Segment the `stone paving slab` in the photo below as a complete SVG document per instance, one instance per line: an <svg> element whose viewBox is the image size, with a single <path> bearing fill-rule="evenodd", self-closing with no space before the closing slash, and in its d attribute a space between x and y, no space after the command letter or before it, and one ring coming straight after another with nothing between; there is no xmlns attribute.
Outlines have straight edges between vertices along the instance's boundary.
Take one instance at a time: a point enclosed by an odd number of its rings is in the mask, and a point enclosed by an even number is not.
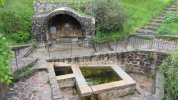
<svg viewBox="0 0 178 100"><path fill-rule="evenodd" d="M51 89L49 84L48 83L47 71L40 71L36 73L30 77L26 79L22 79L16 83L11 87L10 88L8 94L8 100L52 100L51 95Z"/></svg>
<svg viewBox="0 0 178 100"><path fill-rule="evenodd" d="M29 65L35 63L37 61L37 58L17 58L17 65L16 65L16 61L15 60L13 62L11 62L11 70L12 70L12 72L16 72L16 71L24 68L27 67ZM17 67L18 66L18 67Z"/></svg>

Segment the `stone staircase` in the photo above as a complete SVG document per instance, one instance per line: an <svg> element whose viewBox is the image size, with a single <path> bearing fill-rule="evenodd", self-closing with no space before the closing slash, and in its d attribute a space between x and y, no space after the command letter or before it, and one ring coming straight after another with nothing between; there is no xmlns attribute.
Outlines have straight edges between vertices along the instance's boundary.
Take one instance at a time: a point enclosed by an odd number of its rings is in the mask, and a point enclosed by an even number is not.
<svg viewBox="0 0 178 100"><path fill-rule="evenodd" d="M156 17L144 26L139 29L135 32L135 34L140 35L155 35L158 29L164 22L164 18L165 14L172 13L176 12L178 9L178 0L176 0L172 5L167 7Z"/></svg>

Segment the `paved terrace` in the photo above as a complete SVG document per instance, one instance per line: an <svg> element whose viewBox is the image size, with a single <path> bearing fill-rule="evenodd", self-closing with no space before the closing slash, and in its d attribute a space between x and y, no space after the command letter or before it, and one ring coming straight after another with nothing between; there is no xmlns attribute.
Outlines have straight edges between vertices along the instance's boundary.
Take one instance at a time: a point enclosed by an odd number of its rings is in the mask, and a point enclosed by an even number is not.
<svg viewBox="0 0 178 100"><path fill-rule="evenodd" d="M79 46L75 43L71 44L72 43L67 43L53 44L49 51L48 50L44 48L45 44L38 45L38 46L30 56L32 58L37 58L41 60L39 61L45 61L46 59L53 58L53 59L56 58L60 59L64 58L73 57L90 56L90 55L106 53L110 51L120 52L135 51L157 51L165 53L169 53L175 50L178 45L178 42L176 41L172 41L160 39L144 39L136 37L131 37L130 39L118 42L111 43L107 44L95 44L95 49L92 47Z"/></svg>

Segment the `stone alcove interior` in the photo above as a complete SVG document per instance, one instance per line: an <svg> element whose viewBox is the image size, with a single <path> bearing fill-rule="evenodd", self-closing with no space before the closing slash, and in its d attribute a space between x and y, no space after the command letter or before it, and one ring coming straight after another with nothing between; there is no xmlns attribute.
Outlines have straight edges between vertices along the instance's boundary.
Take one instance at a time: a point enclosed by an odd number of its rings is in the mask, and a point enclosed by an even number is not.
<svg viewBox="0 0 178 100"><path fill-rule="evenodd" d="M48 23L48 32L50 40L56 40L62 38L82 38L83 36L82 28L80 23L73 17L69 15L64 14L60 14L58 15L57 15L51 18Z"/></svg>

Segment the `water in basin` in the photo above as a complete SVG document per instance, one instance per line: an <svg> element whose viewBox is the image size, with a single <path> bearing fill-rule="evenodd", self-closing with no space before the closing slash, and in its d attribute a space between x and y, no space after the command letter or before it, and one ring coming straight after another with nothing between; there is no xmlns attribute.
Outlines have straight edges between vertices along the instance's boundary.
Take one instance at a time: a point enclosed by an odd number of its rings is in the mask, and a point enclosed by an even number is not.
<svg viewBox="0 0 178 100"><path fill-rule="evenodd" d="M110 67L80 67L80 69L89 86L101 84L112 82L122 80L118 74Z"/></svg>

